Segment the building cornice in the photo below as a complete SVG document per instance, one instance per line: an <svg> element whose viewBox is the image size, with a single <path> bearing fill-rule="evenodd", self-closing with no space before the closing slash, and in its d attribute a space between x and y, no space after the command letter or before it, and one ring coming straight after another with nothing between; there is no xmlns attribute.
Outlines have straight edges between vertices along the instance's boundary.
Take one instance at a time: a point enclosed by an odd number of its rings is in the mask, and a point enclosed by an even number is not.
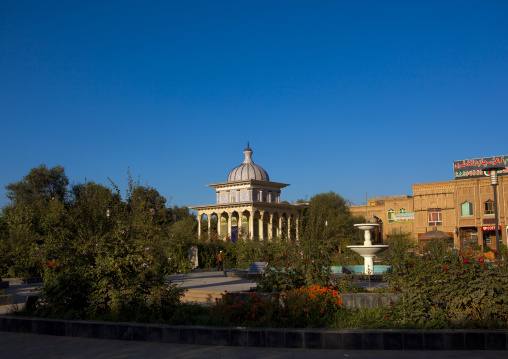
<svg viewBox="0 0 508 359"><path fill-rule="evenodd" d="M223 182L211 184L207 184L207 186L218 189L227 188L241 187L246 186L255 186L258 188L283 188L289 186L289 184L275 182L267 181L256 180L250 179L252 180L247 180L227 182Z"/></svg>
<svg viewBox="0 0 508 359"><path fill-rule="evenodd" d="M213 204L194 206L188 208L198 211L219 210L224 209L233 210L237 208L243 208L248 207L257 210L282 209L295 209L299 210L307 207L306 205L300 204L280 203L258 202L241 202L218 204Z"/></svg>

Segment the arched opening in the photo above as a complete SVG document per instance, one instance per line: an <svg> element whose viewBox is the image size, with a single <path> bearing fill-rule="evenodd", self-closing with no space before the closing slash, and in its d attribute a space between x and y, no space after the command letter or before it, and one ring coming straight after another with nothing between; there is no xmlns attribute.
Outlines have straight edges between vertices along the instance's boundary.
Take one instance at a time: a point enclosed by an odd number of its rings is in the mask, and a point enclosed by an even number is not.
<svg viewBox="0 0 508 359"><path fill-rule="evenodd" d="M252 236L253 239L258 240L260 239L260 222L261 224L260 217L260 213L261 212L257 211L253 214L253 232L254 232Z"/></svg>
<svg viewBox="0 0 508 359"><path fill-rule="evenodd" d="M226 212L222 212L220 216L220 230L219 234L221 239L227 239L228 237L228 223L229 217L227 213Z"/></svg>
<svg viewBox="0 0 508 359"><path fill-rule="evenodd" d="M216 213L212 213L211 215L210 213L209 232L209 238L212 240L216 240L219 238L218 235L218 216Z"/></svg>
<svg viewBox="0 0 508 359"><path fill-rule="evenodd" d="M202 240L208 239L210 238L209 234L208 225L209 219L207 214L202 214L200 220L200 231L199 235Z"/></svg>
<svg viewBox="0 0 508 359"><path fill-rule="evenodd" d="M237 241L239 228L239 215L236 211L232 213L231 220L231 240L234 244Z"/></svg>
<svg viewBox="0 0 508 359"><path fill-rule="evenodd" d="M270 215L268 212L264 212L262 224L263 224L263 238L261 239L265 240L269 238L269 231Z"/></svg>
<svg viewBox="0 0 508 359"><path fill-rule="evenodd" d="M246 210L242 213L240 229L239 230L239 238L244 239L249 238L250 236L249 230L249 226L250 212Z"/></svg>
<svg viewBox="0 0 508 359"><path fill-rule="evenodd" d="M281 238L287 238L288 228L288 222L286 213L283 213L281 217Z"/></svg>
<svg viewBox="0 0 508 359"><path fill-rule="evenodd" d="M279 227L279 215L277 212L273 214L272 221L272 228L271 226L272 232L272 238L279 237L281 233L280 234Z"/></svg>

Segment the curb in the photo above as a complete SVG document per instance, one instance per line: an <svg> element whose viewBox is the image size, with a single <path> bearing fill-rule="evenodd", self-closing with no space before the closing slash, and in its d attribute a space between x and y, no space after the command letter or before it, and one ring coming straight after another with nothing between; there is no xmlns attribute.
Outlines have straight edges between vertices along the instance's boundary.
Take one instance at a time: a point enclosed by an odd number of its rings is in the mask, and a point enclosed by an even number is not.
<svg viewBox="0 0 508 359"><path fill-rule="evenodd" d="M72 337L151 342L207 345L253 347L325 349L363 350L508 350L508 330L359 330L291 329L185 326L84 321L77 321L24 317L0 316L0 331Z"/></svg>

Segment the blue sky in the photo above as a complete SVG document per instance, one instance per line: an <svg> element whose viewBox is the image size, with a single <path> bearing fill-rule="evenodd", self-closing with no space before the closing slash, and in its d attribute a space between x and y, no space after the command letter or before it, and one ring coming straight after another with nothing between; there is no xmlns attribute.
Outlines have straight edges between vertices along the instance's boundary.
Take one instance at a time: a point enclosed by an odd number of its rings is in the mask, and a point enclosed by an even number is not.
<svg viewBox="0 0 508 359"><path fill-rule="evenodd" d="M412 194L412 183L453 180L453 161L508 154L505 136L508 126L508 1L184 1L1 1L0 9L0 207L7 203L4 186L20 179L37 165L63 165L71 182L95 181L109 186L108 176L124 191L127 184L127 167L143 185L151 185L174 204L187 206L214 203L216 194L206 184L226 181L229 171L243 162L243 150L250 140L254 162L266 169L272 181L292 184L282 191L282 199L293 201L331 190L356 203L363 203L366 196Z"/></svg>

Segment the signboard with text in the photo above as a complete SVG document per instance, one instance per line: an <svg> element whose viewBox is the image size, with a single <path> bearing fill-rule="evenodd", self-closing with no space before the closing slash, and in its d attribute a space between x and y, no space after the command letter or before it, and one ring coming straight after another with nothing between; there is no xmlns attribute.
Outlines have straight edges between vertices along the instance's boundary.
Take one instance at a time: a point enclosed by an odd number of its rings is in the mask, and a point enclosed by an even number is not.
<svg viewBox="0 0 508 359"><path fill-rule="evenodd" d="M495 225L493 226L482 226L481 229L483 231L495 231ZM499 232L500 230L501 232L502 228L499 224L498 229Z"/></svg>
<svg viewBox="0 0 508 359"><path fill-rule="evenodd" d="M404 222L402 223L414 222L414 213L398 213L394 215L395 219L395 222L399 223Z"/></svg>
<svg viewBox="0 0 508 359"><path fill-rule="evenodd" d="M505 169L501 171L498 171L498 175L508 175L508 154L503 156L487 157L483 158L454 161L454 179L456 180L460 179L477 178L486 177L483 171L484 168L492 166L496 166L505 167Z"/></svg>

